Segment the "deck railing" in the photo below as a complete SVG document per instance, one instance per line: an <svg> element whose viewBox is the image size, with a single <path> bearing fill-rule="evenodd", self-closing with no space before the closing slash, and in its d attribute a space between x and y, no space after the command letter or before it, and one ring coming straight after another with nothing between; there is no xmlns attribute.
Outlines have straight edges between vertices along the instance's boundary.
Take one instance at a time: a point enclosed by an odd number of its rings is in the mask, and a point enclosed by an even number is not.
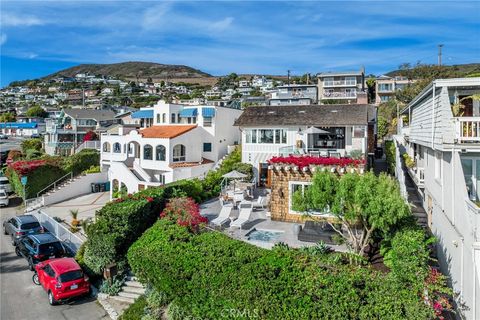
<svg viewBox="0 0 480 320"><path fill-rule="evenodd" d="M459 143L476 143L480 142L480 117L454 117L455 125L456 137Z"/></svg>

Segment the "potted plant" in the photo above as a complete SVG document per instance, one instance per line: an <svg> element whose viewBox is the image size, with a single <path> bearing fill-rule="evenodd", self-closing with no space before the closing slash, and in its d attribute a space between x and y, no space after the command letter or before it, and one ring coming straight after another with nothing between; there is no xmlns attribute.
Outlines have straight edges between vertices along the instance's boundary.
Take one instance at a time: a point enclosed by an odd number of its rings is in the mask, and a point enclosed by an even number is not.
<svg viewBox="0 0 480 320"><path fill-rule="evenodd" d="M78 209L72 209L74 210L70 210L70 214L72 217L72 221L71 225L75 227L77 227L81 221L77 220L78 214L79 213Z"/></svg>

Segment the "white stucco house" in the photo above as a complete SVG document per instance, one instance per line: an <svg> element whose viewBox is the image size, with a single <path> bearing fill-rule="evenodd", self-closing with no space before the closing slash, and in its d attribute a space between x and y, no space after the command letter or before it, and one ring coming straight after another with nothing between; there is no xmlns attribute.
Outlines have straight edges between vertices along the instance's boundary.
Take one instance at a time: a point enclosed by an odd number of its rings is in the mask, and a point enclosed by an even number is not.
<svg viewBox="0 0 480 320"><path fill-rule="evenodd" d="M199 105L194 106L168 103L160 100L152 109L142 110L141 117L151 118L152 126L132 128L132 126L120 128L117 133L104 133L101 137L101 164L104 170L108 170L108 175L113 189L120 187L126 188L130 194L151 186L158 186L182 179L201 178L227 153L228 146L238 144L240 140L240 131L233 125L235 120L241 115L242 111L237 109Z"/></svg>
<svg viewBox="0 0 480 320"><path fill-rule="evenodd" d="M376 143L376 109L373 105L361 104L352 104L348 105L288 105L248 107L236 122L242 133L242 162L252 164L259 185L271 186L267 161L275 156L302 155L344 157L355 151L367 156L373 157Z"/></svg>
<svg viewBox="0 0 480 320"><path fill-rule="evenodd" d="M480 101L476 101L472 96L480 94L480 78L436 79L414 99L403 112L404 123L400 124L398 140L416 163L414 168L408 170L419 191L427 214L428 224L433 234L437 239L437 254L442 271L449 277L454 291L458 294L457 304L466 306L462 316L466 319L480 319L480 165ZM452 107L460 101L463 105L460 112L455 114Z"/></svg>

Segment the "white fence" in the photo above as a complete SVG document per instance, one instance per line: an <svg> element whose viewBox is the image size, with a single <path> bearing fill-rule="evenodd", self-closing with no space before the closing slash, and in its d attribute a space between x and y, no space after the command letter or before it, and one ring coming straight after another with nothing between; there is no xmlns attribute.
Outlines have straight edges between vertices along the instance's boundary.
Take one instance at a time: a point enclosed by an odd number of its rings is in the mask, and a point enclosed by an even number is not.
<svg viewBox="0 0 480 320"><path fill-rule="evenodd" d="M51 217L40 210L29 213L36 217L40 224L71 249L75 253L77 252L82 244L86 240L83 240L79 237L74 234L69 230Z"/></svg>
<svg viewBox="0 0 480 320"><path fill-rule="evenodd" d="M394 135L393 140L395 147L395 176L396 176L400 186L400 191L403 197L408 201L408 195L406 187L405 173L402 167L400 146L397 140L398 138L399 137L395 136Z"/></svg>

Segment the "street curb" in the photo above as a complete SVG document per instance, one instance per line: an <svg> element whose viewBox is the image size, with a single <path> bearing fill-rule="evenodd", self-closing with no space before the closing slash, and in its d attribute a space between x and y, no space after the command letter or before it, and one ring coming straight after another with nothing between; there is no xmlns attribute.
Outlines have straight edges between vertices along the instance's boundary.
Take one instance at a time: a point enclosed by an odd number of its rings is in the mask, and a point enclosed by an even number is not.
<svg viewBox="0 0 480 320"><path fill-rule="evenodd" d="M119 317L118 313L117 313L107 300L108 296L107 294L101 293L98 290L98 289L92 286L92 294L97 296L97 300L107 313L109 317L113 320L117 320Z"/></svg>

